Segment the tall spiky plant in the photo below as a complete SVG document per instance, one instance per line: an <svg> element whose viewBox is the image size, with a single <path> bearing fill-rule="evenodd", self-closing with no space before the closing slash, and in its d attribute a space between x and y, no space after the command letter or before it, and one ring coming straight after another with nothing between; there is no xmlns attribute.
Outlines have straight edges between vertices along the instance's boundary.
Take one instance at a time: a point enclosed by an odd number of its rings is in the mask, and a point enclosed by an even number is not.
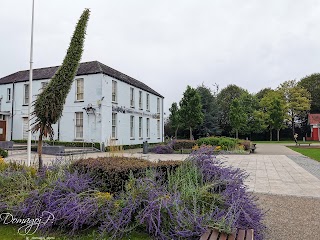
<svg viewBox="0 0 320 240"><path fill-rule="evenodd" d="M68 49L62 64L57 71L48 85L35 101L33 115L35 119L32 130L33 133L39 131L38 153L39 159L39 169L41 169L43 165L42 156L42 143L43 137L52 136L54 135L54 131L52 125L56 123L62 115L64 105L68 94L70 90L75 76L77 72L83 51L84 42L86 33L87 24L89 19L90 13L90 9L85 9L82 14L77 24Z"/></svg>

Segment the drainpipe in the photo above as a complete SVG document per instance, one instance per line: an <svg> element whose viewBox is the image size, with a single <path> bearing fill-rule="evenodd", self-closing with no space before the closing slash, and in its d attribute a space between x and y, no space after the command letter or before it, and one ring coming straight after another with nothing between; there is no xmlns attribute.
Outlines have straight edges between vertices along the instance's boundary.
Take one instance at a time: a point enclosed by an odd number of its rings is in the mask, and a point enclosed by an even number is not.
<svg viewBox="0 0 320 240"><path fill-rule="evenodd" d="M12 95L11 99L12 97L11 101L12 105L11 103L11 135L10 139L12 142L13 138L13 121L14 113L13 115L14 109L14 105L15 89L15 82L14 80L12 87Z"/></svg>

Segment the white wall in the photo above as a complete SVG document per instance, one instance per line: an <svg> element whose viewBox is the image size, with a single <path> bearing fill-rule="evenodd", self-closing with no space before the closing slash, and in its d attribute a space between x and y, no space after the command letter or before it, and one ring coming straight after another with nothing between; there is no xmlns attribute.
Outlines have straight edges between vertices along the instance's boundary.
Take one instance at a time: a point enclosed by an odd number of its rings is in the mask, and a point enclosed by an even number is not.
<svg viewBox="0 0 320 240"><path fill-rule="evenodd" d="M89 142L103 142L107 144L111 138L111 131L112 105L130 109L130 87L134 87L135 97L135 106L134 110L139 113L118 113L117 126L117 144L125 145L138 144L147 141L153 143L162 141L163 133L163 107L162 109L163 99L150 93L150 113L146 109L146 96L147 92L106 75L100 74L78 76L74 79L84 78L84 101L77 102L75 94L76 90L75 81L67 97L64 108L63 115L60 120L60 128L59 141L75 141L75 112L83 112L83 117L84 141ZM27 117L28 111L28 106L23 106L23 99L24 85L28 82L20 82L15 84L14 107L13 118L14 116L13 127L13 140L22 139L23 133L23 117ZM146 117L140 114L157 114L157 98L160 98L160 138L157 137L157 120L150 117L150 140L146 136ZM1 107L1 111L11 111L11 102L6 102L8 87L12 88L12 84L4 84L0 86L0 97L3 96ZM37 80L33 81L33 99L34 101L41 87L41 82L47 82L50 80ZM112 103L111 99L112 91L112 80L117 81L117 103ZM130 140L130 117L132 114L135 118L135 138ZM139 140L139 116L143 116L143 138ZM94 114L87 114L83 108L88 106L89 103L96 109ZM139 90L143 91L143 110L139 110ZM10 118L8 118L7 131L7 140L10 140ZM54 139L58 139L58 123L53 126L55 132ZM37 138L38 134L33 134L33 139Z"/></svg>

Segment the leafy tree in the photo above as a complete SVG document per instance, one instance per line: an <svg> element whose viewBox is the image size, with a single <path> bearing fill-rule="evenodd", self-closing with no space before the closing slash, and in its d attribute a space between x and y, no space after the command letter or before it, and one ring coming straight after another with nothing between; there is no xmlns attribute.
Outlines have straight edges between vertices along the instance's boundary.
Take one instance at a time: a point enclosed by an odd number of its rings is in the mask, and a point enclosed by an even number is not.
<svg viewBox="0 0 320 240"><path fill-rule="evenodd" d="M33 113L35 120L32 132L36 132L39 131L38 154L39 158L39 169L43 167L42 154L42 138L48 136L52 137L54 133L52 126L54 124L59 120L62 115L64 105L68 94L70 90L80 62L82 54L88 20L90 15L90 9L85 9L80 18L77 24L67 52L62 64L57 71L48 85L38 97L34 103L34 111Z"/></svg>
<svg viewBox="0 0 320 240"><path fill-rule="evenodd" d="M270 91L261 99L260 104L264 113L264 118L266 123L269 127L270 135L270 141L272 141L272 130L275 129L277 130L277 140L279 141L280 136L279 135L280 130L285 127L284 126L284 121L287 115L286 103L283 96L281 92L277 91Z"/></svg>
<svg viewBox="0 0 320 240"><path fill-rule="evenodd" d="M204 116L203 123L197 126L195 130L196 130L198 136L218 135L221 134L221 130L219 126L219 109L215 95L212 92L210 88L202 84L201 86L198 86L196 90L199 94L201 96L202 112Z"/></svg>
<svg viewBox="0 0 320 240"><path fill-rule="evenodd" d="M304 88L298 85L296 81L294 80L290 80L285 82L278 87L279 91L283 94L284 98L285 101L287 105L288 113L289 114L292 128L292 137L295 133L295 126L296 118L297 118L302 114L307 114L307 111L311 110L310 109L310 104L311 100L310 99L311 97L309 92Z"/></svg>
<svg viewBox="0 0 320 240"><path fill-rule="evenodd" d="M264 96L265 98L265 95L272 91L274 91L273 89L269 88L265 88L259 91L259 92L255 94L255 97L260 101Z"/></svg>
<svg viewBox="0 0 320 240"><path fill-rule="evenodd" d="M245 111L243 107L238 99L234 99L231 104L230 109L230 114L229 112L230 119L230 123L232 128L235 132L236 136L237 139L238 137L239 131L242 131L245 127L247 123L246 120L247 120L247 116Z"/></svg>
<svg viewBox="0 0 320 240"><path fill-rule="evenodd" d="M181 117L181 121L185 127L189 129L190 133L190 140L194 139L193 138L192 132L193 128L199 124L202 124L204 115L203 117L201 102L201 98L198 92L193 88L189 86L187 86L187 88L183 95L183 97L180 102L180 110L179 112Z"/></svg>
<svg viewBox="0 0 320 240"><path fill-rule="evenodd" d="M229 112L230 114L230 107L233 100L237 98L239 99L242 94L248 92L245 90L235 85L228 85L228 86L220 91L217 96L217 101L219 108L219 115L220 113L219 120L220 126L224 131L225 133L229 133L231 130Z"/></svg>
<svg viewBox="0 0 320 240"><path fill-rule="evenodd" d="M320 113L320 73L315 73L301 79L298 83L298 86L305 88L310 94L311 96L311 101L310 112L313 113Z"/></svg>
<svg viewBox="0 0 320 240"><path fill-rule="evenodd" d="M169 117L169 121L171 125L175 132L175 137L177 140L177 135L178 129L181 125L181 121L179 113L179 109L177 103L175 102L174 101L169 109L170 113Z"/></svg>

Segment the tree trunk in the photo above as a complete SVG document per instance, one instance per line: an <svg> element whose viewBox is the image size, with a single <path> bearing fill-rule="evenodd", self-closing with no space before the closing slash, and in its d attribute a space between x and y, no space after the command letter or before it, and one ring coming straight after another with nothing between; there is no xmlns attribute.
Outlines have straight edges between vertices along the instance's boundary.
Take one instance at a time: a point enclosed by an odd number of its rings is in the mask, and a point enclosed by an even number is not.
<svg viewBox="0 0 320 240"><path fill-rule="evenodd" d="M294 136L295 132L294 117L292 115L292 133L293 135L291 136Z"/></svg>
<svg viewBox="0 0 320 240"><path fill-rule="evenodd" d="M190 126L190 140L193 140L192 129Z"/></svg>
<svg viewBox="0 0 320 240"><path fill-rule="evenodd" d="M175 139L177 139L178 126L175 131Z"/></svg>
<svg viewBox="0 0 320 240"><path fill-rule="evenodd" d="M280 135L279 132L280 134L280 129L277 129L277 141L280 141Z"/></svg>
<svg viewBox="0 0 320 240"><path fill-rule="evenodd" d="M238 139L238 129L236 129L236 139Z"/></svg>
<svg viewBox="0 0 320 240"><path fill-rule="evenodd" d="M43 143L42 136L43 138L42 134L42 130L40 130L38 145L38 150L39 166L39 170L42 169L43 165L42 156L42 147Z"/></svg>
<svg viewBox="0 0 320 240"><path fill-rule="evenodd" d="M272 129L270 129L270 141L272 141Z"/></svg>

